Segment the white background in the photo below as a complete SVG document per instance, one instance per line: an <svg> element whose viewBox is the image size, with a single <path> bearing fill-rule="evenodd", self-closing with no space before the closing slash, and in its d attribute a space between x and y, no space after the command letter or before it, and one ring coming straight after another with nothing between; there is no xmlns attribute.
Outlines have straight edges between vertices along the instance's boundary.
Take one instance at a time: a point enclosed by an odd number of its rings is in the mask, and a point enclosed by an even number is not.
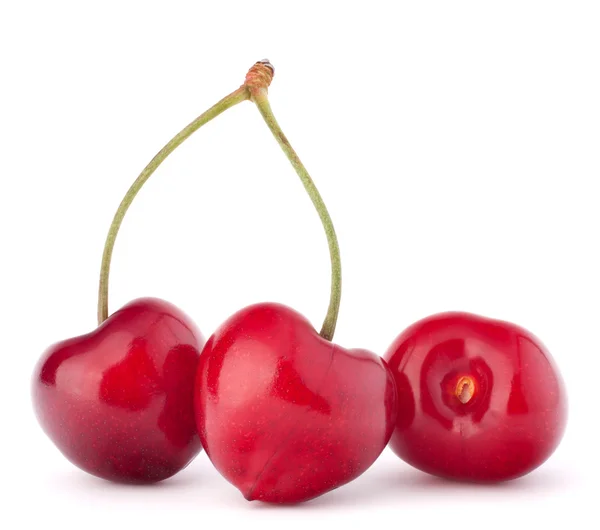
<svg viewBox="0 0 600 530"><path fill-rule="evenodd" d="M2 379L0 528L20 528L222 528L230 524L246 528L443 528L598 527L598 394L600 301L599 207L600 147L600 4L594 1L410 2L67 2L2 2L0 10L0 180ZM267 55L277 70L270 92L274 112L323 194L338 231L342 253L344 289L336 342L347 347L365 347L382 354L397 334L415 320L441 310L458 309L514 321L543 338L565 376L570 399L570 420L562 446L542 468L523 479L491 488L438 481L407 467L388 451L358 480L313 502L289 509L246 502L211 466L203 453L181 474L157 487L123 487L87 476L65 460L37 426L30 405L29 378L36 359L50 342L89 331L95 326L97 279L103 242L114 211L131 182L160 147L193 118L240 84L249 66ZM328 302L329 268L326 241L316 215L297 178L251 103L245 102L200 130L159 169L130 209L116 245L111 286L111 311L139 295L162 296L190 313L207 336L232 312L250 303L271 300L294 306L319 327Z"/></svg>

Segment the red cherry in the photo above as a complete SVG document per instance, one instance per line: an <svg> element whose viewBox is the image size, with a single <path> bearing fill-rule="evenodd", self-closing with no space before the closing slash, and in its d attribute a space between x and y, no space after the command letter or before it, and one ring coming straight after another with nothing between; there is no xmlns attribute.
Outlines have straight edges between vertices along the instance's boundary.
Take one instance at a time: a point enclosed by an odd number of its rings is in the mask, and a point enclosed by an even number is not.
<svg viewBox="0 0 600 530"><path fill-rule="evenodd" d="M202 449L196 429L193 408L193 388L199 353L204 343L202 336L188 317L174 306L162 300L146 298L131 302L113 314L99 327L89 334L59 342L48 349L37 364L33 379L33 401L36 414L44 430L60 450L73 464L94 475L110 480L134 483L149 483L166 479L184 468Z"/></svg>
<svg viewBox="0 0 600 530"><path fill-rule="evenodd" d="M420 470L446 478L484 482L493 482L516 478L531 471L543 463L557 447L565 429L567 414L566 394L561 377L551 356L540 341L528 331L513 324L465 313L444 313L425 318L405 330L391 346L385 356L396 382L399 401L399 413L390 445L398 456Z"/></svg>
<svg viewBox="0 0 600 530"><path fill-rule="evenodd" d="M195 392L196 418L201 440L210 459L220 473L240 490L247 499L278 503L290 503L308 500L340 486L359 476L375 461L386 445L393 429L396 411L396 393L392 377L382 359L366 350L346 350L322 338L302 315L287 307L270 302L245 308L228 319L209 340L201 354Z"/></svg>

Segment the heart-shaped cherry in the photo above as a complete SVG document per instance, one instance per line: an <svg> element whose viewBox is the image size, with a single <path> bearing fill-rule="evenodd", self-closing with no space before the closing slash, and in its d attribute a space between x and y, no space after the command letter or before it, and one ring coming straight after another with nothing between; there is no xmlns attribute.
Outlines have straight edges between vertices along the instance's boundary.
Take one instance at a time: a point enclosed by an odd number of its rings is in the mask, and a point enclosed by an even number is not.
<svg viewBox="0 0 600 530"><path fill-rule="evenodd" d="M321 219L329 245L332 276L329 309L319 335L305 318L288 307L270 303L251 306L236 313L211 337L201 355L195 397L198 430L208 455L219 472L239 489L246 498L276 503L292 503L308 500L340 486L359 476L373 463L387 444L395 418L396 394L393 380L384 362L374 354L363 350L345 350L331 343L336 325L341 293L341 270L339 248L333 224L321 197L308 173L275 119L268 100L267 90L273 75L272 67L267 61L255 64L246 77L246 85L265 122L299 176Z"/></svg>
<svg viewBox="0 0 600 530"><path fill-rule="evenodd" d="M364 350L346 350L323 339L305 318L293 310L279 304L265 303L244 308L228 319L208 341L201 355L195 393L197 423L203 445L212 462L222 475L239 489L248 500L259 500L276 503L289 503L308 500L347 483L361 474L373 463L386 446L395 423L396 397L394 382L383 360L374 354Z"/></svg>
<svg viewBox="0 0 600 530"><path fill-rule="evenodd" d="M193 407L194 376L204 339L189 318L174 306L162 300L146 298L131 302L113 314L99 327L89 334L59 342L48 349L37 364L33 379L33 400L35 412L43 429L67 458L80 468L96 476L115 481L138 483L156 482L170 477L185 467L202 448L196 430Z"/></svg>
<svg viewBox="0 0 600 530"><path fill-rule="evenodd" d="M565 429L567 414L566 394L560 374L551 356L537 337L519 326L466 313L443 313L428 317L412 325L397 338L385 355L395 379L398 391L399 407L396 426L390 444L396 454L411 465L426 472L448 478L481 482L493 482L516 478L531 471L543 463L557 447Z"/></svg>

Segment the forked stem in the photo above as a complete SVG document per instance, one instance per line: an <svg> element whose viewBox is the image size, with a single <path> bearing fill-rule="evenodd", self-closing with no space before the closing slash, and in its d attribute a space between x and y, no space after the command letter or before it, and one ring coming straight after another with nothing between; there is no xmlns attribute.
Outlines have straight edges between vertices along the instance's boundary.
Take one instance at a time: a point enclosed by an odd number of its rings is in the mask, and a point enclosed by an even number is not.
<svg viewBox="0 0 600 530"><path fill-rule="evenodd" d="M327 238L331 262L331 285L329 306L320 334L325 340L332 340L337 322L341 297L341 264L339 246L333 224L322 198L310 176L278 124L274 116L268 100L267 89L273 77L274 69L268 61L264 60L256 63L248 72L244 85L224 98L188 125L164 146L144 169L132 185L121 202L110 226L103 253L99 287L98 308L98 325L102 324L108 317L108 289L110 265L116 238L126 212L143 185L165 159L182 143L198 129L226 110L245 100L250 99L256 104L267 125L300 178L322 222Z"/></svg>

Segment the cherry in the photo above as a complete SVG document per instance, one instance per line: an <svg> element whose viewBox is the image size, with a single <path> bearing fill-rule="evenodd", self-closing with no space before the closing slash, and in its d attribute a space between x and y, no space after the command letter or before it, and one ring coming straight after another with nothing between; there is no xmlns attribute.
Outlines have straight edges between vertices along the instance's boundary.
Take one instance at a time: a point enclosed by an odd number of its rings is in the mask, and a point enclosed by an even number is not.
<svg viewBox="0 0 600 530"><path fill-rule="evenodd" d="M357 477L372 464L385 447L391 435L396 409L396 394L393 380L385 363L378 356L363 350L346 350L331 343L336 325L341 295L341 270L339 248L333 224L323 201L310 176L279 126L270 107L267 91L274 74L273 66L266 60L255 64L248 73L241 89L255 103L265 122L297 173L321 219L328 242L331 262L331 284L329 308L319 335L306 318L289 308L273 303L259 304L242 309L225 322L209 340L200 357L195 394L196 420L204 448L218 471L239 489L247 499L278 503L291 503L308 500L340 486ZM221 101L230 101L236 92Z"/></svg>
<svg viewBox="0 0 600 530"><path fill-rule="evenodd" d="M59 342L47 350L35 368L33 379L33 404L40 424L56 445L71 462L92 474L110 480L134 483L149 483L166 479L185 467L202 448L196 431L193 407L193 389L199 352L204 343L202 336L188 317L173 305L157 299L144 299L133 301L109 317L108 306L108 281L113 250L118 232L128 208L144 184L165 159L196 130L232 106L249 98L248 89L242 86L194 120L167 143L148 164L130 187L115 213L104 247L100 277L98 304L98 328L89 334Z"/></svg>
<svg viewBox="0 0 600 530"><path fill-rule="evenodd" d="M121 482L146 483L163 480L183 469L202 449L195 425L193 402L194 375L204 340L188 317L174 306L162 300L146 298L132 301L110 316L104 323L91 333L57 343L46 351L35 368L33 380L33 400L35 412L43 429L67 458L78 467L98 477Z"/></svg>
<svg viewBox="0 0 600 530"><path fill-rule="evenodd" d="M201 449L193 412L193 389L199 352L205 341L188 317L171 304L157 299L135 300L110 316L108 310L108 288L110 267L115 241L126 212L145 183L166 158L194 132L229 108L251 98L250 85L258 88L271 80L273 70L268 61L262 61L250 70L244 84L200 115L171 139L146 166L128 190L115 214L105 242L100 275L98 303L98 328L89 334L59 342L47 350L35 368L33 380L33 404L40 424L61 451L76 465L92 474L111 480L138 483L155 482L169 477L186 466ZM338 283L333 281L332 300L339 299ZM333 313L328 325L332 329L336 325ZM312 185L304 178L305 187Z"/></svg>
<svg viewBox="0 0 600 530"><path fill-rule="evenodd" d="M517 478L528 473L543 463L554 451L562 438L567 418L566 394L560 374L551 356L539 339L528 331L516 325L467 313L451 312L430 316L412 325L398 336L385 355L396 382L399 404L399 410L390 446L399 457L420 470L446 478L479 482L493 482Z"/></svg>
<svg viewBox="0 0 600 530"><path fill-rule="evenodd" d="M280 503L290 503L308 500L344 484L359 476L373 463L386 446L391 435L396 413L396 392L392 376L381 358L366 350L346 350L322 338L305 318L290 308L272 303L264 303L245 308L230 317L209 339L201 355L195 393L197 422L203 446L218 471L241 491L246 499Z"/></svg>

